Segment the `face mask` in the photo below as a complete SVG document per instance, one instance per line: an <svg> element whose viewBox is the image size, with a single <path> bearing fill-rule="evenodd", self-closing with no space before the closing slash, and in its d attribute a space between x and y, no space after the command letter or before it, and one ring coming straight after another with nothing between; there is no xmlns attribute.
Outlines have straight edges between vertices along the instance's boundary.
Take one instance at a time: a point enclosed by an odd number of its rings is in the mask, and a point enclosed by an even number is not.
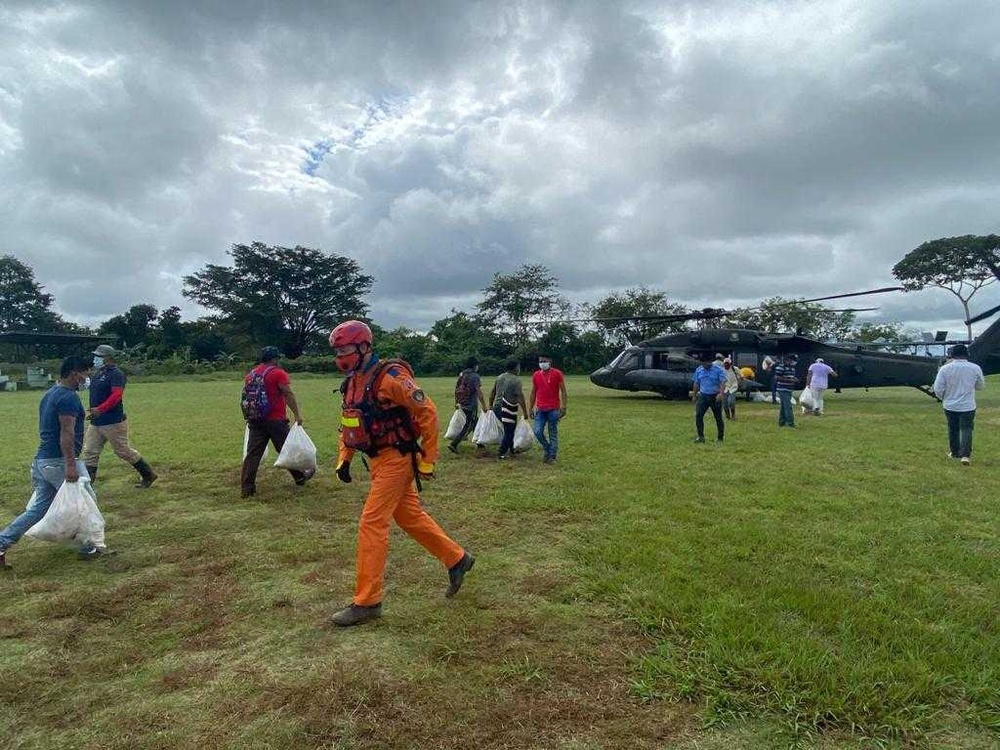
<svg viewBox="0 0 1000 750"><path fill-rule="evenodd" d="M361 353L356 345L352 353L335 356L335 362L339 370L348 374L356 370L361 365Z"/></svg>
<svg viewBox="0 0 1000 750"><path fill-rule="evenodd" d="M96 355L93 359L93 365L95 369L100 368L104 365L104 358Z"/></svg>
<svg viewBox="0 0 1000 750"><path fill-rule="evenodd" d="M544 371L548 370L551 366L551 362L539 362L539 369L543 370Z"/></svg>

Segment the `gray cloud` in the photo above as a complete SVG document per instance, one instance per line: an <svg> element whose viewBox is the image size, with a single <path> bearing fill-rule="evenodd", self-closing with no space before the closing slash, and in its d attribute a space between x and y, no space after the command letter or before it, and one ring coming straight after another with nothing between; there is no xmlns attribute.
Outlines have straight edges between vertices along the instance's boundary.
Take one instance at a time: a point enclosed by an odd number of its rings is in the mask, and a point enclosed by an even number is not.
<svg viewBox="0 0 1000 750"><path fill-rule="evenodd" d="M533 262L548 265L572 300L595 301L611 290L646 284L692 306L735 306L774 296L811 296L891 284L890 268L909 250L932 237L996 232L1000 152L995 147L1000 21L990 1L857 3L605 2L272 3L83 2L46 5L7 3L0 13L0 225L5 227L3 248L32 266L67 318L94 324L142 301L199 315L180 294L182 275L225 258L232 243L300 244L351 255L378 279L370 302L381 325L423 328L455 307L470 310L493 275ZM928 292L879 298L880 315L922 326L960 328L958 302Z"/></svg>

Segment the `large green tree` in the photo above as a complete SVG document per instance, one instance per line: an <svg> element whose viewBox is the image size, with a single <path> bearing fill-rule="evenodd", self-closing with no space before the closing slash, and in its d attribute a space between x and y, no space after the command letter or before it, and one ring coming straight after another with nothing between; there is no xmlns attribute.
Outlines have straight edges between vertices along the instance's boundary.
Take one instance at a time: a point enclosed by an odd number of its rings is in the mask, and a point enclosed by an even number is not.
<svg viewBox="0 0 1000 750"><path fill-rule="evenodd" d="M823 340L842 340L849 336L854 324L854 313L847 311L836 311L828 309L819 304L774 297L763 301L757 307L733 311L720 320L723 325L774 332L792 332Z"/></svg>
<svg viewBox="0 0 1000 750"><path fill-rule="evenodd" d="M557 319L567 317L571 305L559 291L557 278L544 266L527 264L510 274L495 273L491 284L483 290L484 299L476 305L481 319L496 332L511 336L511 345L517 349L522 348L529 340L533 331L546 326Z"/></svg>
<svg viewBox="0 0 1000 750"><path fill-rule="evenodd" d="M689 312L683 305L669 302L666 294L641 287L610 293L596 304L586 308L609 343L621 345L643 341L668 331L680 331L685 329L685 321L656 320L656 316L669 316Z"/></svg>
<svg viewBox="0 0 1000 750"><path fill-rule="evenodd" d="M42 332L50 332L64 330L66 326L59 315L49 309L53 301L53 296L42 291L43 287L35 281L33 269L11 255L0 256L0 331L27 330Z"/></svg>
<svg viewBox="0 0 1000 750"><path fill-rule="evenodd" d="M305 247L288 248L255 242L250 245L235 244L229 253L233 260L233 266L208 265L201 271L185 277L183 294L207 308L218 311L222 318L247 334L256 345L276 343L293 359L311 347L319 347L324 335L343 319L367 317L368 308L363 298L370 292L374 278L363 273L359 264L350 258Z"/></svg>
<svg viewBox="0 0 1000 750"><path fill-rule="evenodd" d="M148 345L151 341L152 327L159 314L157 308L149 304L138 304L131 307L123 314L112 317L99 326L98 331L99 335L106 335L115 336L120 344L131 348L141 345Z"/></svg>
<svg viewBox="0 0 1000 750"><path fill-rule="evenodd" d="M1000 278L1000 236L991 234L986 236L969 235L936 239L924 243L910 252L892 268L892 273L907 289L918 290L930 286L947 290L959 298L967 321L970 317L969 301L979 290ZM971 325L967 324L967 334L970 341L972 337Z"/></svg>

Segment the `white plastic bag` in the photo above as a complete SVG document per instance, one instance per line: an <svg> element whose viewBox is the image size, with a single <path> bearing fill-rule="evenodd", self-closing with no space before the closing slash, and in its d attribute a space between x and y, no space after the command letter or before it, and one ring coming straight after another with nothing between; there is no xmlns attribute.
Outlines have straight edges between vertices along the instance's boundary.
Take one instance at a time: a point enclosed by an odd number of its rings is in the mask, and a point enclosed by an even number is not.
<svg viewBox="0 0 1000 750"><path fill-rule="evenodd" d="M497 416L492 410L488 410L480 416L473 433L472 442L478 445L500 444L503 434L503 429L502 424Z"/></svg>
<svg viewBox="0 0 1000 750"><path fill-rule="evenodd" d="M803 412L813 409L815 404L814 400L814 396L811 388L806 388L801 393L799 397L799 403L802 407Z"/></svg>
<svg viewBox="0 0 1000 750"><path fill-rule="evenodd" d="M530 449L536 442L531 423L526 419L520 418L517 423L515 430L513 446L513 450L517 452L522 452Z"/></svg>
<svg viewBox="0 0 1000 750"><path fill-rule="evenodd" d="M245 429L243 447L243 459L246 458L248 451L249 437L250 433L248 424ZM270 444L269 442L265 444L265 449L260 462L263 462L267 458L269 451Z"/></svg>
<svg viewBox="0 0 1000 750"><path fill-rule="evenodd" d="M100 547L104 547L104 519L96 503L96 497L90 481L81 477L77 482L63 482L44 517L27 531L26 535L40 540L56 542L73 542L80 546L94 545Z"/></svg>
<svg viewBox="0 0 1000 750"><path fill-rule="evenodd" d="M317 467L317 451L315 445L301 425L296 423L290 429L281 451L274 464L278 468L303 471L314 471Z"/></svg>
<svg viewBox="0 0 1000 750"><path fill-rule="evenodd" d="M446 440L454 440L459 436L466 423L466 417L464 413L461 409L456 409L450 420L444 436Z"/></svg>

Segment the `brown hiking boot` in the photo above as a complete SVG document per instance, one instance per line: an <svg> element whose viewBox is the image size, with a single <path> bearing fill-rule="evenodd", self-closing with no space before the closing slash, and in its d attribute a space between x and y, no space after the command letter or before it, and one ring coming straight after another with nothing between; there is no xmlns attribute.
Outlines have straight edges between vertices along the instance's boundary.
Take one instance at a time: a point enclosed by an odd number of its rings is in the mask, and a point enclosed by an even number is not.
<svg viewBox="0 0 1000 750"><path fill-rule="evenodd" d="M352 603L348 606L338 611L331 616L330 621L335 625L342 627L348 627L358 625L381 617L381 603L369 606L360 606Z"/></svg>

